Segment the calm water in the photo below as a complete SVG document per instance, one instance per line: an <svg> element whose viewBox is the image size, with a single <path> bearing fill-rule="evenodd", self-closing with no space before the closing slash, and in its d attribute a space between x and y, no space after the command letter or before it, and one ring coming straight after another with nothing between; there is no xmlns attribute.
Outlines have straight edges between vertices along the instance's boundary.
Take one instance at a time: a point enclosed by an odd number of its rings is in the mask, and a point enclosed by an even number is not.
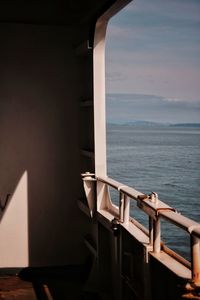
<svg viewBox="0 0 200 300"><path fill-rule="evenodd" d="M150 127L139 127L131 125L107 125L107 140L108 172L109 176L142 192L149 194L153 191L158 193L159 199L167 203L186 216L200 222L200 128L190 128L162 126ZM168 246L177 251L189 259L189 236L181 230L177 230L175 226L162 221L162 238ZM146 226L147 224L147 218L145 214L141 214L135 206L133 201L130 213ZM118 198L112 192L113 201L116 202Z"/></svg>

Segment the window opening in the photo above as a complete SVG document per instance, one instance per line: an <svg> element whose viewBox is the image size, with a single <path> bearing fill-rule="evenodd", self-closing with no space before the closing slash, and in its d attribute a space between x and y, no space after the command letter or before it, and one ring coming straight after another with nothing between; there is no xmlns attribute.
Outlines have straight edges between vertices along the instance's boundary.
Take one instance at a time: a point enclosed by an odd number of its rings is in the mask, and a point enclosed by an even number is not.
<svg viewBox="0 0 200 300"><path fill-rule="evenodd" d="M106 101L107 143L107 161L108 175L121 182L129 185L147 194L154 190L158 193L159 199L174 207L180 212L193 220L200 221L200 212L199 199L200 189L199 185L200 179L200 90L199 80L200 76L200 20L200 3L194 0L188 1L141 0L132 2L119 13L113 17L109 24L106 39ZM166 239L169 239L169 244L173 246L176 233L164 223ZM185 254L184 245L182 253Z"/></svg>

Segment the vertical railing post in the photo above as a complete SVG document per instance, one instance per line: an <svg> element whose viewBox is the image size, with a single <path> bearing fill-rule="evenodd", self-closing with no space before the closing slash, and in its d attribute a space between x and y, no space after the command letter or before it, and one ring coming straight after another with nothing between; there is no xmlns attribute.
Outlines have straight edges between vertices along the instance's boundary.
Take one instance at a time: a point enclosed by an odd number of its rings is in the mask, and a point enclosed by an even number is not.
<svg viewBox="0 0 200 300"><path fill-rule="evenodd" d="M119 192L119 220L122 224L124 220L124 194L121 192Z"/></svg>
<svg viewBox="0 0 200 300"><path fill-rule="evenodd" d="M129 223L130 211L130 198L126 195L124 195L124 220L123 220L125 224L128 224Z"/></svg>
<svg viewBox="0 0 200 300"><path fill-rule="evenodd" d="M161 237L161 233L160 218L158 215L155 221L154 219L153 239L153 252L156 253L160 253L160 249Z"/></svg>
<svg viewBox="0 0 200 300"><path fill-rule="evenodd" d="M153 245L153 218L149 216L149 244L152 245Z"/></svg>
<svg viewBox="0 0 200 300"><path fill-rule="evenodd" d="M200 239L192 235L191 236L191 253L192 271L192 279L195 284L199 286L200 286Z"/></svg>

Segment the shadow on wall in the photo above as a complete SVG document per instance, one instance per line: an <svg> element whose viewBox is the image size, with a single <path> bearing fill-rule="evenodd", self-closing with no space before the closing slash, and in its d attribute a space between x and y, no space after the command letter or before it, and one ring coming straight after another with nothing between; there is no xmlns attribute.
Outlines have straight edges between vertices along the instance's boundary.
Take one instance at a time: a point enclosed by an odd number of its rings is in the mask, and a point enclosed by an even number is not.
<svg viewBox="0 0 200 300"><path fill-rule="evenodd" d="M0 29L1 40L0 59L0 187L1 206L6 214L5 204L11 206L14 197L8 197L15 193L21 180L28 176L28 210L29 262L31 266L56 265L77 262L77 256L81 260L80 253L81 229L76 223L77 218L81 219L76 203L77 187L79 180L79 159L77 119L78 114L77 99L79 99L77 82L78 74L78 66L70 44L66 38L68 30L61 28L52 28L27 25L17 25L1 24Z"/></svg>

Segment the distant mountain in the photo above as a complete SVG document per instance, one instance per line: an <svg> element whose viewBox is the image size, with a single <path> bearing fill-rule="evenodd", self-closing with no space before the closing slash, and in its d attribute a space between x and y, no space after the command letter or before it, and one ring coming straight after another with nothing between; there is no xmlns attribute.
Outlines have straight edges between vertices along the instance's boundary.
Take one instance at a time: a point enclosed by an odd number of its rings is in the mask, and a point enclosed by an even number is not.
<svg viewBox="0 0 200 300"><path fill-rule="evenodd" d="M148 121L140 120L136 120L138 121L127 122L126 125L142 126L148 127L163 126L167 126L168 124L157 122Z"/></svg>
<svg viewBox="0 0 200 300"><path fill-rule="evenodd" d="M138 120L134 121L129 121L125 122L121 121L122 122L118 121L108 121L107 124L110 125L117 125L132 126L147 127L168 126L169 124L162 123L156 122L147 121L141 120Z"/></svg>
<svg viewBox="0 0 200 300"><path fill-rule="evenodd" d="M200 123L178 123L176 124L172 124L169 126L178 127L195 127L200 128Z"/></svg>
<svg viewBox="0 0 200 300"><path fill-rule="evenodd" d="M200 123L178 123L172 124L168 123L154 122L142 120L136 120L134 121L122 122L118 121L120 122L115 121L111 122L108 121L107 124L110 125L134 126L145 127L179 127L200 128Z"/></svg>
<svg viewBox="0 0 200 300"><path fill-rule="evenodd" d="M153 95L131 94L106 94L106 115L108 123L115 123L119 124L130 123L130 124L135 123L135 120L145 120L149 122L149 125L153 123L179 124L183 124L186 126L185 124L195 123L200 123L200 100L195 102L189 101L183 101L175 99L167 98L160 96Z"/></svg>

